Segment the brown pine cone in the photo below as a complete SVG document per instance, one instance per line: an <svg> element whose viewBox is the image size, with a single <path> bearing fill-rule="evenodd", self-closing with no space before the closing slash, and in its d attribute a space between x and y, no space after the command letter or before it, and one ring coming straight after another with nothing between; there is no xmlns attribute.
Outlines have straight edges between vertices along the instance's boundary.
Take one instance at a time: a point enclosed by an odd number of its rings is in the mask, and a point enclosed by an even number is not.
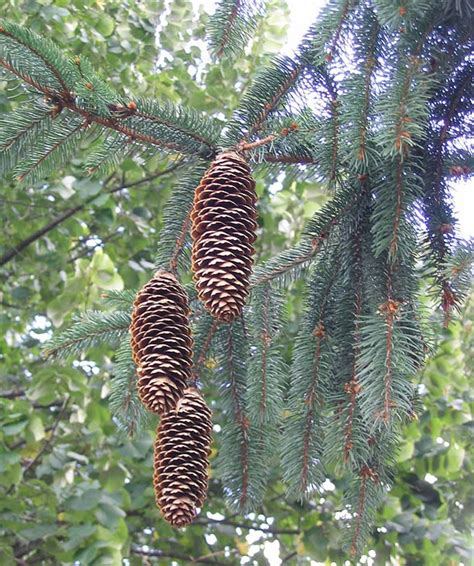
<svg viewBox="0 0 474 566"><path fill-rule="evenodd" d="M138 293L134 302L130 329L133 358L138 367L138 392L141 400L150 411L161 414L175 408L177 402L181 397L191 375L193 341L190 332L188 300L185 291L173 275L164 271L158 271L155 275Z"/></svg>
<svg viewBox="0 0 474 566"><path fill-rule="evenodd" d="M250 169L243 157L233 151L219 154L203 177L195 193L193 208L191 215L193 247L192 252L192 267L199 297L209 312L220 322L230 322L240 314L249 292L249 278L252 268L254 250L253 245L256 238L256 203L255 182L251 175Z"/></svg>
<svg viewBox="0 0 474 566"><path fill-rule="evenodd" d="M183 397L179 400L175 410L163 415L157 430L157 436L154 447L154 486L156 502L167 522L176 527L181 527L191 523L197 512L197 508L202 507L207 493L209 456L212 430L211 412L197 389L191 387L185 390Z"/></svg>

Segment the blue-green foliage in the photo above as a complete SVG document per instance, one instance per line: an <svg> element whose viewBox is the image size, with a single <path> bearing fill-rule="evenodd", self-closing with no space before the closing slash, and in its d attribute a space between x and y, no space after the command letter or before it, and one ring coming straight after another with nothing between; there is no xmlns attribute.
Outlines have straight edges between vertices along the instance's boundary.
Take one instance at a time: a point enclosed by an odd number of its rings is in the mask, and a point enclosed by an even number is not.
<svg viewBox="0 0 474 566"><path fill-rule="evenodd" d="M259 19L264 13L265 2L261 0L219 0L214 13L209 20L208 29L208 41L212 54L217 58L227 57L228 58L233 58L241 54L253 35L257 26Z"/></svg>
<svg viewBox="0 0 474 566"><path fill-rule="evenodd" d="M89 311L77 317L70 328L65 331L48 342L45 348L45 354L49 357L54 357L63 358L84 352L102 343L118 344L123 337L127 334L130 323L130 313L122 311L107 312L103 311Z"/></svg>
<svg viewBox="0 0 474 566"><path fill-rule="evenodd" d="M219 453L216 463L217 473L222 481L225 495L231 508L245 512L253 510L262 502L269 470L267 457L272 444L273 435L266 435L264 429L251 423L248 414L248 408L246 396L247 376L247 363L250 353L249 346L241 320L238 320L231 325L224 325L217 331L215 350L218 357L218 366L216 374L220 389L219 403L224 419L222 431L218 437L219 443Z"/></svg>

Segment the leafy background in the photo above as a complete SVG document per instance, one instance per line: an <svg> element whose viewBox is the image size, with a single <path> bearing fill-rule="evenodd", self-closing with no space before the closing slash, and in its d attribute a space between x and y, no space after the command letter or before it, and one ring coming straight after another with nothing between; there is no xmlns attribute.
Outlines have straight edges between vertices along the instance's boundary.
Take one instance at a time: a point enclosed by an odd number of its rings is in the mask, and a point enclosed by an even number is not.
<svg viewBox="0 0 474 566"><path fill-rule="evenodd" d="M69 166L42 183L20 189L13 181L3 181L0 194L2 233L0 248L0 355L1 363L0 420L0 564L121 564L124 558L129 564L251 564L344 563L346 556L339 543L346 516L341 504L342 482L336 475L326 482L324 496L304 504L286 501L275 469L261 513L244 516L230 514L223 504L221 485L211 477L210 497L194 526L175 532L160 517L154 503L151 483L153 423L130 438L119 432L108 407L111 362L115 349L103 346L67 363L47 362L42 354L42 345L55 329L68 326L74 313L89 308L103 308L100 298L108 289L137 288L149 278L162 221L161 211L181 173L163 173L170 164L156 160L144 163L128 158L110 178L86 178L80 153ZM246 58L217 66L210 63L204 42L208 16L188 1L8 0L2 5L9 18L51 38L70 53L88 55L101 76L107 77L121 92L172 100L222 119L230 114L256 69L284 45L288 8L283 0L270 0L270 17L259 22L256 38ZM472 309L468 304L462 318L445 331L432 319L439 348L419 379L423 409L419 419L408 426L398 461L397 480L379 512L368 555L361 557L361 563L442 564L468 564L472 547L468 534L474 500L468 444L472 436L472 397L468 385L468 368L472 366ZM305 221L327 200L319 185L282 174L277 181L269 169L256 172L261 230L258 253L263 259L296 241ZM25 94L13 83L0 82L0 112L10 111L24 102ZM286 299L290 322L285 338L289 356L301 306L297 286ZM216 383L205 383L208 400L217 394Z"/></svg>

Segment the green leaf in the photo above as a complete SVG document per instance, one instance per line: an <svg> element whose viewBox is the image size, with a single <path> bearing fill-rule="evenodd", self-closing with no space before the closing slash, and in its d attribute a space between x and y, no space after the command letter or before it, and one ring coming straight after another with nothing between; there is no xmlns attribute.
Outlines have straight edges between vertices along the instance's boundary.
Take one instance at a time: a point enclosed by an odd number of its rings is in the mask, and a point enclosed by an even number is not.
<svg viewBox="0 0 474 566"><path fill-rule="evenodd" d="M112 35L115 25L113 18L107 14L101 14L97 21L96 26L97 31L105 37Z"/></svg>
<svg viewBox="0 0 474 566"><path fill-rule="evenodd" d="M98 506L100 498L100 491L93 489L86 491L80 495L70 499L65 503L65 508L75 511L88 511L94 509Z"/></svg>
<svg viewBox="0 0 474 566"><path fill-rule="evenodd" d="M58 525L55 523L51 524L43 524L37 525L33 527L29 527L20 531L19 534L22 537L30 541L36 540L41 538L45 538L57 533L58 529Z"/></svg>
<svg viewBox="0 0 474 566"><path fill-rule="evenodd" d="M96 195L102 190L102 182L89 179L82 179L80 180L76 180L73 184L74 189L82 196L80 197L87 198Z"/></svg>
<svg viewBox="0 0 474 566"><path fill-rule="evenodd" d="M92 282L102 289L111 290L119 290L123 289L123 280L117 272L113 262L109 256L101 250L96 250L91 265Z"/></svg>
<svg viewBox="0 0 474 566"><path fill-rule="evenodd" d="M45 432L43 422L41 418L37 415L33 415L29 422L28 427L29 431L33 437L34 441L37 442L45 437Z"/></svg>
<svg viewBox="0 0 474 566"><path fill-rule="evenodd" d="M305 551L312 559L321 562L325 562L327 558L327 537L324 532L322 526L316 526L304 532L302 539Z"/></svg>
<svg viewBox="0 0 474 566"><path fill-rule="evenodd" d="M17 415L17 420L3 425L2 430L4 435L9 436L16 435L25 429L29 422L27 417L21 415Z"/></svg>

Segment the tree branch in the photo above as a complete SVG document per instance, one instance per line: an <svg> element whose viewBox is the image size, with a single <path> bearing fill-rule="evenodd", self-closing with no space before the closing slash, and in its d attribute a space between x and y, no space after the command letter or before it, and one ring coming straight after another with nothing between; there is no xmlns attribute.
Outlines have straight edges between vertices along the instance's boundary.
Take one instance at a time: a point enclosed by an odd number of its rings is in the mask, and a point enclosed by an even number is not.
<svg viewBox="0 0 474 566"><path fill-rule="evenodd" d="M246 523L224 519L220 520L218 519L205 518L196 520L193 524L198 525L220 524L227 525L237 528L248 530L256 530L271 534L286 534L295 535L300 533L300 530L296 529L280 529L270 526L266 527L253 523Z"/></svg>
<svg viewBox="0 0 474 566"><path fill-rule="evenodd" d="M52 424L51 432L49 438L45 441L43 445L34 459L29 462L25 467L23 471L24 474L34 466L40 459L44 453L52 443L58 426L66 409L70 399L69 396L65 398L60 410L57 415L53 425Z"/></svg>
<svg viewBox="0 0 474 566"><path fill-rule="evenodd" d="M188 564L212 564L215 566L229 566L229 563L216 561L209 556L204 556L195 558L190 555L183 554L176 552L158 549L146 549L137 545L132 545L130 551L131 553L144 556L172 558L183 561Z"/></svg>
<svg viewBox="0 0 474 566"><path fill-rule="evenodd" d="M63 212L44 226L36 231L3 254L0 258L0 266L4 265L21 253L30 245L82 210L89 204L99 196L93 194L81 203ZM125 189L134 188L138 186L170 173L178 168L183 162L181 159L168 168L138 181L132 183L124 184L107 191L107 194L112 194Z"/></svg>

